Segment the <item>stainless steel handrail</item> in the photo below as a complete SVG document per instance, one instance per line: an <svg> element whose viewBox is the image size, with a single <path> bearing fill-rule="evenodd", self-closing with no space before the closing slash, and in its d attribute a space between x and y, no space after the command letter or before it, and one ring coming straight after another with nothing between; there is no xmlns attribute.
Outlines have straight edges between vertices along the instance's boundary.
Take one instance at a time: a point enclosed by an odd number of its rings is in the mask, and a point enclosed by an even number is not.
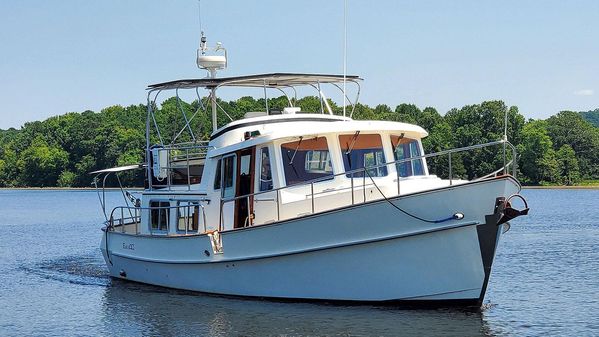
<svg viewBox="0 0 599 337"><path fill-rule="evenodd" d="M166 170L166 184L159 184L153 183L153 179L149 179L149 189L151 190L155 188L166 188L170 191L175 186L186 186L187 190L191 190L192 181L191 180L190 161L192 160L205 159L209 150L213 148L213 146L208 146L208 141L198 141L194 142L189 142L173 144L158 147L159 151L166 151L167 161L167 166L161 166L160 169ZM171 165L175 162L181 162L185 161L186 164L184 168L187 172L187 184L182 184L174 185L172 181L172 175L175 169L181 169L182 167ZM153 168L149 168L153 178ZM149 151L150 154L153 151ZM159 182L163 182L160 179Z"/></svg>
<svg viewBox="0 0 599 337"><path fill-rule="evenodd" d="M140 234L139 225L141 224L142 210L150 211L163 209L167 210L176 209L178 210L197 206L196 205L180 205L176 206L168 206L146 207L118 206L113 208L108 219L105 223L107 230L114 230L116 226L121 226L121 233L125 233L125 225L135 224L135 234ZM204 200L194 200L190 202L197 202L197 205L201 209L202 215L204 233L207 231L207 221L205 207L201 202L210 202L206 199ZM127 217L124 214L125 209L129 211L134 210L135 214L136 215ZM167 221L167 232L170 232L170 218ZM120 209L121 217L115 217L115 212L118 212ZM186 224L185 234L189 233L188 232ZM197 233L200 233L199 223ZM150 229L150 235L152 235L152 231ZM181 200L187 202L189 200Z"/></svg>
<svg viewBox="0 0 599 337"><path fill-rule="evenodd" d="M449 155L449 176L450 184L453 183L452 163L451 154L498 145L509 146L513 153L512 160L502 168L491 173L491 175L496 174L502 171L507 174L509 164L513 169L513 176L516 176L516 148L506 140L492 142L442 151L398 160L339 173L299 183L244 195L225 198L221 197L220 202L218 231L223 231L223 206L227 203L246 198L248 205L248 227L253 225L250 201L253 197L269 193L276 193L272 198L263 199L259 201L270 201L276 203L277 222L281 220L281 190L310 186L310 192L306 196L306 200L310 197L310 215L318 212L315 202L315 196L329 191L315 191L314 184L325 181L333 180L339 176L350 176L351 206L359 202L355 197L356 188L362 189L363 194L362 203L367 202L366 189L374 184L366 184L366 175L374 182L373 177L366 170L374 170L391 165L396 165L422 159ZM135 233L138 234L143 210L149 211L159 209L177 209L192 207L188 205L179 205L177 206L139 207L127 206L118 206L111 211L110 216L106 222L108 228L114 229L115 225L121 227L121 231L125 231L125 225L135 223ZM208 199L195 200L202 210L203 230L207 231L207 221L205 207L201 202L209 202ZM400 173L396 168L397 194L400 195ZM135 215L125 216L125 211L131 212L133 210ZM355 178L362 178L362 184L356 183ZM115 212L120 212L121 217L115 217ZM198 223L198 234L200 228Z"/></svg>
<svg viewBox="0 0 599 337"><path fill-rule="evenodd" d="M500 169L494 172L495 174L503 170L506 175L508 172L507 168L511 163L513 171L512 176L516 177L517 171L516 161L517 154L516 147L507 140L500 140L491 142L464 147L456 148L394 161L343 172L295 184L280 187L265 191L261 191L239 196L224 198L221 197L220 204L219 230L222 230L223 222L223 208L224 204L245 198L248 200L248 213L250 207L249 202L249 198L268 193L276 192L277 214L277 221L280 221L280 191L303 186L310 186L310 194L305 196L311 198L311 214L314 214L315 207L314 202L314 184L320 182L332 180L339 176L350 175L351 185L351 193L352 201L351 205L355 205L354 188L354 178L357 173L363 172L362 177L363 202L366 202L366 170L371 170L391 165L395 165L421 159L436 157L447 155L449 156L449 177L450 185L453 184L451 154L473 150L498 145L508 145L512 151L512 160ZM400 193L400 179L398 170L396 170L398 196ZM505 151L502 155L506 156Z"/></svg>

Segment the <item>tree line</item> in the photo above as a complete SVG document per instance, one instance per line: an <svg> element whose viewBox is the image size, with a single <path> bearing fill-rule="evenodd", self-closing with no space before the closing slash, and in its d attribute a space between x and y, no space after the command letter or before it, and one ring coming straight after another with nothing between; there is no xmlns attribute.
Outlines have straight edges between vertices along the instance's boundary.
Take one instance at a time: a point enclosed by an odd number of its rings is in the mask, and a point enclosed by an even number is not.
<svg viewBox="0 0 599 337"><path fill-rule="evenodd" d="M535 185L559 184L573 185L585 180L599 180L599 128L589 122L598 120L599 110L580 113L565 110L544 120L525 119L516 106L507 106L503 101L486 101L481 103L452 109L443 116L431 106L421 109L412 104L400 104L393 109L384 103L373 107L363 104L355 105L354 119L366 119L399 121L420 125L430 133L423 141L424 150L429 153L499 140L504 134L504 113L508 114L507 138L517 147L519 177L524 184ZM146 106L141 104L126 107L112 106L97 112L68 113L41 121L28 122L20 129L0 130L0 187L89 187L92 177L88 172L111 167L144 162ZM186 123L181 111L185 112L188 120L192 115L191 126L195 136L183 131L177 141L207 140L212 130L211 117L204 108L206 101L183 102L173 97L154 107L163 138L170 139L177 135ZM470 179L483 176L503 166L502 148L482 148L471 152L452 155L452 177ZM228 116L221 111L218 116L218 126L243 117L247 111L265 111L265 100L247 96L231 101L217 101ZM428 159L430 172L448 178L449 168L447 155ZM322 105L319 97L307 96L292 103L303 111L321 111ZM143 171L124 173L121 180L127 186L143 186ZM285 96L267 100L270 110L282 109L289 104ZM342 114L342 108L329 100L333 113ZM152 143L158 143L158 134L152 134Z"/></svg>

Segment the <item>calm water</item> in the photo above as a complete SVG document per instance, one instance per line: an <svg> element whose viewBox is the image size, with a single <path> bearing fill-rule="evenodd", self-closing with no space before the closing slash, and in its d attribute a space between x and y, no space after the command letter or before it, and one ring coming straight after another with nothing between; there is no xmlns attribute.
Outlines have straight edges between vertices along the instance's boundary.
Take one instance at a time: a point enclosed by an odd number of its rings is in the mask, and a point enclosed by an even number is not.
<svg viewBox="0 0 599 337"><path fill-rule="evenodd" d="M170 290L109 279L99 249L101 216L96 194L89 191L23 191L1 190L0 195L0 336L29 335L53 336L58 335L142 336L155 335L244 336L408 336L437 335L459 336L562 335L578 336L599 335L599 190L524 190L533 211L529 217L516 220L500 244L483 310L474 313L457 310L428 310L410 311L387 307L365 306L341 306L299 303L283 303L214 297ZM115 201L118 194L111 193Z"/></svg>

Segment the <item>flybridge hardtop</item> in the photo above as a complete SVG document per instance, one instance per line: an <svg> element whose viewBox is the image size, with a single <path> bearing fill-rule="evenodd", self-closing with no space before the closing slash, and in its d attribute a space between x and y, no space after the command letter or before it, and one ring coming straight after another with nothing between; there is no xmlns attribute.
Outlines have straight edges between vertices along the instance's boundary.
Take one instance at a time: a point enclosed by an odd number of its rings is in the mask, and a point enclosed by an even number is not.
<svg viewBox="0 0 599 337"><path fill-rule="evenodd" d="M419 126L399 122L353 120L352 115L360 94L359 76L283 73L217 78L216 72L227 67L226 51L220 43L211 51L225 55L210 55L203 36L196 64L209 72L209 78L172 81L149 86L146 128L146 164L97 171L95 180L105 218L101 249L111 277L168 287L217 294L284 299L393 303L411 306L480 306L485 295L496 247L500 237L509 229L509 221L528 212L516 176L516 148L505 138L489 143L425 154L421 140L428 133ZM264 88L264 109L247 112L243 119L234 120L216 99L217 88L232 87ZM503 155L496 170L474 180L466 180L453 174L453 164L457 158L486 147L496 147ZM145 169L146 187L141 193L122 190L123 205L107 210L103 187L108 176L139 167ZM174 91L183 125L170 136L160 129L156 100L163 91ZM302 111L297 105L297 86L314 89L320 104L315 111ZM342 94L345 108L342 117L333 113L323 89L331 87ZM200 140L198 125L193 123L198 114L211 114L213 131L209 141ZM183 108L179 96L181 90L191 90L197 95L198 109L191 114ZM281 109L269 108L268 91L286 95L288 106ZM353 84L354 100L347 99L346 83ZM520 211L511 206L517 200L524 201L524 209ZM218 127L217 116L230 118L226 125ZM208 89L209 95L202 99L199 88ZM433 172L428 161L434 161L437 172Z"/></svg>
<svg viewBox="0 0 599 337"><path fill-rule="evenodd" d="M384 121L355 121L348 117L325 115L309 113L294 113L296 114L276 115L248 118L229 123L216 131L211 136L209 144L217 149L208 154L211 158L229 150L220 148L232 145L243 147L276 140L281 138L316 136L331 133L343 133L354 132L358 129L362 132L391 132L400 130L407 138L420 139L425 137L429 134L422 128L416 125L404 123ZM259 136L244 139L245 132L259 132Z"/></svg>
<svg viewBox="0 0 599 337"><path fill-rule="evenodd" d="M318 74L286 73L269 73L263 74L218 78L184 79L149 85L147 90L169 90L181 88L203 88L210 89L225 86L248 87L286 88L305 85L342 83L344 80L354 82L363 80L358 76L353 76Z"/></svg>

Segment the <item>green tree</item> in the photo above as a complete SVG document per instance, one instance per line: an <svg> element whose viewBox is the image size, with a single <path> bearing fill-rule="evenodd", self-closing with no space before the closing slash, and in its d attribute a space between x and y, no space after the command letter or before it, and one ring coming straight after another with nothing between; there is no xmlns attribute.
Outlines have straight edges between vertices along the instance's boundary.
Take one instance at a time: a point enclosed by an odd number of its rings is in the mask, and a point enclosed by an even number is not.
<svg viewBox="0 0 599 337"><path fill-rule="evenodd" d="M580 177L579 164L575 152L571 146L566 144L561 146L557 152L557 156L558 166L559 173L562 179L562 183L566 185L573 185L579 182Z"/></svg>
<svg viewBox="0 0 599 337"><path fill-rule="evenodd" d="M371 108L366 105L359 103L357 103L354 110L353 119L362 120L371 120L376 119L376 116L374 112Z"/></svg>
<svg viewBox="0 0 599 337"><path fill-rule="evenodd" d="M433 126L431 130L429 130L429 136L423 139L423 145L425 152L429 154L451 149L453 146L453 140L451 128L448 123L441 121ZM435 174L440 177L445 178L449 178L449 155L441 155L438 156L427 158L427 162L430 174ZM466 177L466 172L461 155L458 153L454 153L451 158L452 178L456 179Z"/></svg>
<svg viewBox="0 0 599 337"><path fill-rule="evenodd" d="M503 136L505 115L507 112L508 118L507 136L514 145L519 145L521 131L524 124L524 118L515 106L509 108L501 101L487 101L477 105L469 105L459 109L451 109L444 118L451 127L454 141L453 142L454 147L463 147L500 140ZM502 151L498 151L499 147L489 147L472 151L462 155L464 166L470 179L483 176L503 166L503 156ZM508 161L510 155L508 151Z"/></svg>
<svg viewBox="0 0 599 337"><path fill-rule="evenodd" d="M68 153L60 148L51 146L40 136L38 136L31 142L31 146L24 150L17 165L21 167L21 180L24 185L41 187L52 186L56 186L58 178L68 163Z"/></svg>
<svg viewBox="0 0 599 337"><path fill-rule="evenodd" d="M574 151L583 176L586 178L599 179L599 129L593 126L582 118L578 113L570 111L563 111L547 119L547 127L548 133L553 141L554 149L557 150L565 145L569 145Z"/></svg>
<svg viewBox="0 0 599 337"><path fill-rule="evenodd" d="M10 143L3 147L0 147L0 162L1 160L0 169L0 187L12 187L20 185L18 179L19 173L17 163L19 158L16 152L12 148Z"/></svg>
<svg viewBox="0 0 599 337"><path fill-rule="evenodd" d="M529 183L537 184L543 181L550 182L555 182L558 180L557 163L552 142L549 136L546 128L547 124L545 121L531 121L525 124L522 133L522 142L519 147L520 158L519 165L521 171L527 179Z"/></svg>
<svg viewBox="0 0 599 337"><path fill-rule="evenodd" d="M412 104L406 104L404 103L396 106L394 120L398 121L412 124L416 124L418 119L422 112L416 105Z"/></svg>
<svg viewBox="0 0 599 337"><path fill-rule="evenodd" d="M73 187L75 182L76 177L75 173L74 173L70 171L63 171L60 175L58 179L57 184L59 187Z"/></svg>
<svg viewBox="0 0 599 337"><path fill-rule="evenodd" d="M597 109L589 111L584 112L580 112L581 116L590 123L596 127L599 127L599 108L597 108Z"/></svg>
<svg viewBox="0 0 599 337"><path fill-rule="evenodd" d="M295 101L295 106L301 107L301 111L319 113L321 110L321 101L318 97L314 96L306 96L300 99L298 99L296 103ZM326 113L326 107L324 107L325 111Z"/></svg>
<svg viewBox="0 0 599 337"><path fill-rule="evenodd" d="M392 120L394 113L393 111L388 105L384 104L379 104L373 109L373 113L375 117L375 119L382 120Z"/></svg>

